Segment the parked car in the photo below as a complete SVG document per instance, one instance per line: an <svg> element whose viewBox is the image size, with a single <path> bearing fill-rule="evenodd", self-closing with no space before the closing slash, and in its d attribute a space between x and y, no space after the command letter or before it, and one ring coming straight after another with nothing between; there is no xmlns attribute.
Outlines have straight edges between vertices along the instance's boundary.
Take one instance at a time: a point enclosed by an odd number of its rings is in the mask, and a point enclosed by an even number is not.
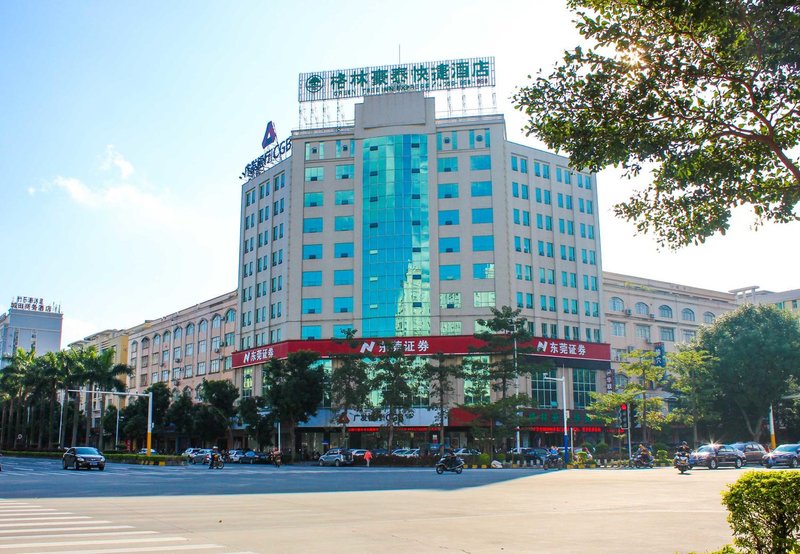
<svg viewBox="0 0 800 554"><path fill-rule="evenodd" d="M405 457L410 458L414 457L415 458L420 456L420 448L413 448L411 449L404 449L399 452L393 452L393 455L401 457Z"/></svg>
<svg viewBox="0 0 800 554"><path fill-rule="evenodd" d="M731 465L737 468L741 468L745 464L747 460L744 453L731 445L717 444L708 444L700 447L690 454L690 466L705 466L711 469L716 469L722 465Z"/></svg>
<svg viewBox="0 0 800 554"><path fill-rule="evenodd" d="M189 461L193 464L201 463L202 464L208 464L212 450L210 449L200 449L191 456L190 455Z"/></svg>
<svg viewBox="0 0 800 554"><path fill-rule="evenodd" d="M269 463L270 459L269 454L264 452L258 451L249 450L244 452L240 458L238 463L257 464L264 464Z"/></svg>
<svg viewBox="0 0 800 554"><path fill-rule="evenodd" d="M363 458L367 451L366 449L349 449L349 451L351 455L354 459L359 458Z"/></svg>
<svg viewBox="0 0 800 554"><path fill-rule="evenodd" d="M384 448L374 448L376 449L371 449L373 456L384 456L388 454L388 450Z"/></svg>
<svg viewBox="0 0 800 554"><path fill-rule="evenodd" d="M203 449L200 448L192 447L188 447L180 456L190 459L196 454Z"/></svg>
<svg viewBox="0 0 800 554"><path fill-rule="evenodd" d="M767 452L763 445L752 441L742 442L732 443L731 446L743 452L746 458L746 463L760 464L763 458L767 453Z"/></svg>
<svg viewBox="0 0 800 554"><path fill-rule="evenodd" d="M532 462L535 464L543 464L548 454L548 449L539 447L535 447L533 448L529 448L526 453L525 451L524 458L526 462Z"/></svg>
<svg viewBox="0 0 800 554"><path fill-rule="evenodd" d="M241 459L245 453L243 450L234 449L227 452L227 461L230 463L241 463Z"/></svg>
<svg viewBox="0 0 800 554"><path fill-rule="evenodd" d="M64 453L62 457L62 466L65 470L71 467L76 470L83 468L91 469L96 468L102 472L105 468L105 457L96 448L90 447L80 446L68 448Z"/></svg>
<svg viewBox="0 0 800 554"><path fill-rule="evenodd" d="M329 450L319 458L319 465L321 466L332 465L338 467L344 465L352 465L353 461L353 457L349 450L342 448L333 448Z"/></svg>
<svg viewBox="0 0 800 554"><path fill-rule="evenodd" d="M146 455L147 453L147 448L143 448L138 451L139 456L140 455ZM150 454L153 455L157 455L158 453L157 451L151 448L150 450Z"/></svg>
<svg viewBox="0 0 800 554"><path fill-rule="evenodd" d="M797 468L800 464L800 444L784 444L775 448L772 452L765 454L762 460L762 464L768 468L771 468L777 465L786 465L792 468Z"/></svg>
<svg viewBox="0 0 800 554"><path fill-rule="evenodd" d="M454 454L460 457L469 456L477 456L481 454L481 452L474 448L459 448L454 450Z"/></svg>

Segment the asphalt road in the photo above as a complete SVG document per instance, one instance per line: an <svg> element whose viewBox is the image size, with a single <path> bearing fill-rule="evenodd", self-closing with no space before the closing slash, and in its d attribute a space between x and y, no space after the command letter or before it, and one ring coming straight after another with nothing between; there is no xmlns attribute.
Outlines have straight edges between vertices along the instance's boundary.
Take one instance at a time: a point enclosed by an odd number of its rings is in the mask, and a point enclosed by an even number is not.
<svg viewBox="0 0 800 554"><path fill-rule="evenodd" d="M206 465L168 466L153 466L107 463L104 471L63 469L60 460L4 457L0 474L0 498L64 498L77 497L216 495L282 493L297 493L425 489L432 490L452 490L521 478L542 471L529 469L508 471L468 470L460 475L452 473L437 475L433 468L343 467L321 467L317 465L284 465L279 468L269 465L226 464L222 470L209 470Z"/></svg>
<svg viewBox="0 0 800 554"><path fill-rule="evenodd" d="M202 466L170 467L108 465L106 472L61 470L57 461L4 459L0 480L0 552L100 554L183 551L216 554L288 553L301 552L482 553L486 552L641 553L709 552L733 541L719 494L745 472L733 469L696 469L684 476L672 469L531 471L527 470L467 470L461 475L436 475L432 468L349 468L228 466L222 471L209 471Z"/></svg>

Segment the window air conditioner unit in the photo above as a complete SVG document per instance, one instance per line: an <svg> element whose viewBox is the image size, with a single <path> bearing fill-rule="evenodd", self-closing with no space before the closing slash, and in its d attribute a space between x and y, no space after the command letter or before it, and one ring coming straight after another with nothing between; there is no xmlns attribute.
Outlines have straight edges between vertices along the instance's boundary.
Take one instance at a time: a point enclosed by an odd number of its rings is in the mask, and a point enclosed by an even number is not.
<svg viewBox="0 0 800 554"><path fill-rule="evenodd" d="M652 320L656 319L655 318L655 314L651 313L650 315L649 313L649 318Z"/></svg>
<svg viewBox="0 0 800 554"><path fill-rule="evenodd" d="M632 312L631 313L631 309L625 309L624 311L625 315L630 316Z"/></svg>
<svg viewBox="0 0 800 554"><path fill-rule="evenodd" d="M181 363L181 358L177 358L173 361L176 363Z"/></svg>
<svg viewBox="0 0 800 554"><path fill-rule="evenodd" d="M214 351L215 353L219 353L220 352L220 348L215 348Z"/></svg>

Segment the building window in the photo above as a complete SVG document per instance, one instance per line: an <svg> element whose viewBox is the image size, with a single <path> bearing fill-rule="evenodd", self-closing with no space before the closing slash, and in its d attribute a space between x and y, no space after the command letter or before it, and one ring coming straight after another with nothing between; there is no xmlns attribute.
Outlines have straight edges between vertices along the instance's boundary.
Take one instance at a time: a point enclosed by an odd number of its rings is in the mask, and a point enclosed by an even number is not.
<svg viewBox="0 0 800 554"><path fill-rule="evenodd" d="M478 224L493 223L493 212L492 208L472 208L472 224Z"/></svg>
<svg viewBox="0 0 800 554"><path fill-rule="evenodd" d="M650 330L650 326L644 325L636 325L636 337L639 338L644 339L649 341L651 337Z"/></svg>
<svg viewBox="0 0 800 554"><path fill-rule="evenodd" d="M346 165L336 165L336 173L335 178L339 180L352 178L354 174L354 164L350 164Z"/></svg>
<svg viewBox="0 0 800 554"><path fill-rule="evenodd" d="M322 286L322 271L304 271L302 274L302 287L318 286Z"/></svg>
<svg viewBox="0 0 800 554"><path fill-rule="evenodd" d="M324 167L305 167L305 182L319 181L323 180L324 176Z"/></svg>
<svg viewBox="0 0 800 554"><path fill-rule="evenodd" d="M440 307L444 309L454 309L461 308L461 292L449 292L447 293L440 293Z"/></svg>
<svg viewBox="0 0 800 554"><path fill-rule="evenodd" d="M353 285L354 281L354 274L353 270L334 270L334 285Z"/></svg>
<svg viewBox="0 0 800 554"><path fill-rule="evenodd" d="M335 205L352 205L354 202L354 190L336 190L335 193Z"/></svg>
<svg viewBox="0 0 800 554"><path fill-rule="evenodd" d="M479 181L477 182L471 182L471 196L473 197L492 196L492 181Z"/></svg>
<svg viewBox="0 0 800 554"><path fill-rule="evenodd" d="M460 321L440 321L440 335L460 335L462 331L462 325Z"/></svg>
<svg viewBox="0 0 800 554"><path fill-rule="evenodd" d="M354 220L353 216L335 216L335 231L352 231L354 227Z"/></svg>
<svg viewBox="0 0 800 554"><path fill-rule="evenodd" d="M493 291L473 291L474 299L474 307L495 307L496 301L496 293Z"/></svg>
<svg viewBox="0 0 800 554"><path fill-rule="evenodd" d="M440 237L439 240L439 249L440 253L453 253L460 252L460 237Z"/></svg>
<svg viewBox="0 0 800 554"><path fill-rule="evenodd" d="M333 338L342 338L346 337L349 332L353 331L353 326L350 324L346 324L342 325L333 325Z"/></svg>
<svg viewBox="0 0 800 554"><path fill-rule="evenodd" d="M323 248L321 244L307 244L303 246L303 259L322 259Z"/></svg>
<svg viewBox="0 0 800 554"><path fill-rule="evenodd" d="M673 312L671 307L666 305L661 305L659 308L659 317L667 319L671 319L673 316Z"/></svg>
<svg viewBox="0 0 800 554"><path fill-rule="evenodd" d="M660 327L660 340L664 341L675 342L675 329L670 327Z"/></svg>
<svg viewBox="0 0 800 554"><path fill-rule="evenodd" d="M459 210L439 210L438 214L439 222L439 226L446 225L459 225Z"/></svg>
<svg viewBox="0 0 800 554"><path fill-rule="evenodd" d="M481 235L479 236L472 236L472 248L473 252L484 251L494 251L494 235Z"/></svg>
<svg viewBox="0 0 800 554"><path fill-rule="evenodd" d="M351 242L346 242L344 243L335 243L334 248L334 258L352 258L354 254L354 244Z"/></svg>
<svg viewBox="0 0 800 554"><path fill-rule="evenodd" d="M441 199L458 198L458 183L448 183L444 184L438 184L438 198Z"/></svg>
<svg viewBox="0 0 800 554"><path fill-rule="evenodd" d="M487 155L476 155L474 156L470 156L470 170L474 171L479 170L487 170L491 169L491 156Z"/></svg>
<svg viewBox="0 0 800 554"><path fill-rule="evenodd" d="M689 330L685 329L683 330L682 331L682 338L683 342L688 343L692 342L695 338L697 333L693 330Z"/></svg>
<svg viewBox="0 0 800 554"><path fill-rule="evenodd" d="M453 265L440 265L440 280L460 280L461 276L460 265L457 264Z"/></svg>
<svg viewBox="0 0 800 554"><path fill-rule="evenodd" d="M536 405L541 408L558 408L558 398L555 381L545 380L544 377L556 377L556 370L552 370L544 372L532 372L531 379L532 396L536 401Z"/></svg>
<svg viewBox="0 0 800 554"><path fill-rule="evenodd" d="M321 298L303 298L302 301L302 314L318 314L322 313L322 302Z"/></svg>
<svg viewBox="0 0 800 554"><path fill-rule="evenodd" d="M596 379L594 370L575 368L573 370L573 393L574 407L577 409L584 409L592 403L591 393L596 392Z"/></svg>
<svg viewBox="0 0 800 554"><path fill-rule="evenodd" d="M438 172L454 172L458 171L458 158L454 157L445 157L443 158L438 158L437 162L437 166Z"/></svg>
<svg viewBox="0 0 800 554"><path fill-rule="evenodd" d="M312 340L321 338L321 326L317 325L303 325L301 328L301 339L306 340Z"/></svg>
<svg viewBox="0 0 800 554"><path fill-rule="evenodd" d="M703 318L704 316L704 323L707 324L713 324L715 320L716 317L714 313L710 312L705 312Z"/></svg>
<svg viewBox="0 0 800 554"><path fill-rule="evenodd" d="M304 218L303 223L303 233L319 233L323 232L323 218Z"/></svg>
<svg viewBox="0 0 800 554"><path fill-rule="evenodd" d="M334 313L352 313L353 309L353 297L334 297Z"/></svg>
<svg viewBox="0 0 800 554"><path fill-rule="evenodd" d="M612 336L624 337L626 336L625 323L621 322L615 322L611 321L612 330Z"/></svg>
<svg viewBox="0 0 800 554"><path fill-rule="evenodd" d="M637 302L635 305L635 313L638 315L649 315L649 307L646 303L642 302Z"/></svg>
<svg viewBox="0 0 800 554"><path fill-rule="evenodd" d="M688 308L684 308L681 313L682 320L685 321L694 322L695 320L695 315L694 311Z"/></svg>
<svg viewBox="0 0 800 554"><path fill-rule="evenodd" d="M476 264L473 264L473 279L494 279L495 274L494 269L494 263L480 263Z"/></svg>
<svg viewBox="0 0 800 554"><path fill-rule="evenodd" d="M304 195L304 207L319 207L323 206L324 194L321 192L305 192Z"/></svg>

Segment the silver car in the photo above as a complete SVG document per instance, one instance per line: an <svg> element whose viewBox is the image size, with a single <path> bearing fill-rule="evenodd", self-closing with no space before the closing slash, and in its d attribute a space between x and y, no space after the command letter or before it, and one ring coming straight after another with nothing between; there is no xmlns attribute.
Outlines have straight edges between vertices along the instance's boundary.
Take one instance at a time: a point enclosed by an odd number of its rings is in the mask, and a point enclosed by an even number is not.
<svg viewBox="0 0 800 554"><path fill-rule="evenodd" d="M319 465L321 466L332 465L336 467L344 465L352 465L353 461L352 453L347 450L342 448L334 448L329 450L319 458Z"/></svg>

